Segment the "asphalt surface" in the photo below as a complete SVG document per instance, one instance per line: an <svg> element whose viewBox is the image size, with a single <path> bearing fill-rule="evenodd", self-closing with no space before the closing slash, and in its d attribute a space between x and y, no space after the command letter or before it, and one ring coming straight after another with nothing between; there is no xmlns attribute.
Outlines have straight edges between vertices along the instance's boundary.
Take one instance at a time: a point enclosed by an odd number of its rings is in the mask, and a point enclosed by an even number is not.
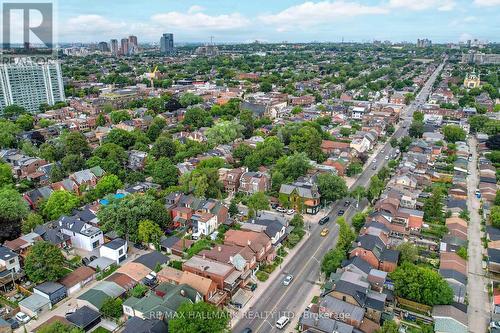
<svg viewBox="0 0 500 333"><path fill-rule="evenodd" d="M329 213L330 220L326 225L309 224L311 235L301 249L283 268L281 272L281 278L277 278L267 287L267 291L261 295L250 310L240 314L239 320L231 331L238 333L247 328L251 329L253 333L276 332L291 332L296 330L289 325L281 330L275 327L276 321L284 315L290 318L300 316L304 309L300 309L314 284L320 280L320 263L326 252L335 247L337 241L338 227L335 223L339 210L345 210L344 216L349 223L356 212L362 211L368 204L366 199L357 204L353 202L347 206L346 201L354 201L350 197L336 202ZM398 139L407 135L413 113L422 104L426 101L435 80L442 69L444 62L434 72L411 104L405 108L400 125L392 136ZM371 177L375 174L392 159L395 159L397 148L392 148L388 140L372 162L363 172L351 187L353 189L359 186L367 187ZM294 278L288 286L283 286L283 280L288 274L292 274ZM327 236L323 237L319 233L324 227L328 227L330 231Z"/></svg>

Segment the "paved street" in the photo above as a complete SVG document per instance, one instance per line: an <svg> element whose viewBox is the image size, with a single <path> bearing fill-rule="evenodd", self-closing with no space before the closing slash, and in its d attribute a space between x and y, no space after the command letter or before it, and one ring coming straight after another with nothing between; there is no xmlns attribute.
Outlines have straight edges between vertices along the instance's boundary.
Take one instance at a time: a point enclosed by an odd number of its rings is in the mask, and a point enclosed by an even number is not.
<svg viewBox="0 0 500 333"><path fill-rule="evenodd" d="M340 200L334 204L330 214L330 221L325 226L330 228L330 233L325 237L321 237L319 233L323 227L316 224L311 225L311 235L298 253L285 265L280 273L281 275L268 286L266 291L255 302L250 310L240 314L240 319L233 328L233 332L240 332L245 328L251 328L253 332L280 332L275 326L276 320L283 315L294 317L299 316L303 310L303 304L307 303L311 288L319 282L320 273L319 269L322 258L328 250L334 248L337 240L337 229L334 225L339 209L345 209L345 219L349 222L357 211L362 211L368 204L366 200L362 201L357 208L353 203L348 208L344 207L345 200ZM351 187L353 189L359 186L366 188L372 176L394 156L396 149L391 147L388 141L380 152L376 154L375 161L367 168L363 172ZM420 104L425 102L432 88L433 83L444 64L441 64L431 76L417 96L414 102L405 109L403 119L411 117ZM408 134L409 120L402 120L406 124L397 128L394 137L399 138ZM282 281L287 274L291 274L295 277L289 286L283 286ZM288 332L294 331L294 327L289 325L284 329Z"/></svg>
<svg viewBox="0 0 500 333"><path fill-rule="evenodd" d="M487 292L488 280L485 276L485 272L482 267L482 254L483 248L481 240L482 235L481 228L481 218L478 212L480 207L480 203L475 194L478 184L478 179L476 141L471 135L468 143L472 154L472 159L469 163L469 170L470 174L467 179L468 185L468 198L467 202L470 218L468 229L468 283L467 287L469 304L468 309L468 314L469 332L476 333L482 333L486 332L490 317L490 309L488 293Z"/></svg>

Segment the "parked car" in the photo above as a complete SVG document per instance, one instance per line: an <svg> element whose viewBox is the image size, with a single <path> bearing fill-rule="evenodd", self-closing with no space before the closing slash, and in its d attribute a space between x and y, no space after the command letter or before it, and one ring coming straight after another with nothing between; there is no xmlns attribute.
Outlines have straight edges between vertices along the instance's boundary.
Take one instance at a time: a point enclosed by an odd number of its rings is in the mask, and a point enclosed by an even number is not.
<svg viewBox="0 0 500 333"><path fill-rule="evenodd" d="M255 291L256 287L257 289L257 284L255 283L250 283L244 287L246 289L251 291Z"/></svg>
<svg viewBox="0 0 500 333"><path fill-rule="evenodd" d="M15 315L15 319L20 323L22 323L24 324L29 322L31 318L26 314L23 312L19 312Z"/></svg>
<svg viewBox="0 0 500 333"><path fill-rule="evenodd" d="M346 200L344 204L344 207L347 207L352 203L348 200Z"/></svg>
<svg viewBox="0 0 500 333"><path fill-rule="evenodd" d="M289 318L285 316L281 316L276 323L276 327L279 329L283 329L288 323L289 322Z"/></svg>
<svg viewBox="0 0 500 333"><path fill-rule="evenodd" d="M91 255L89 259L91 260L89 261L93 261L97 259L97 256L93 255L92 256Z"/></svg>
<svg viewBox="0 0 500 333"><path fill-rule="evenodd" d="M329 229L327 228L323 228L321 232L320 233L321 236L324 237L329 233Z"/></svg>
<svg viewBox="0 0 500 333"><path fill-rule="evenodd" d="M372 168L372 170L376 170L377 166L375 165L373 165Z"/></svg>
<svg viewBox="0 0 500 333"><path fill-rule="evenodd" d="M275 210L279 211L277 212L286 213L287 211L285 208L279 207Z"/></svg>
<svg viewBox="0 0 500 333"><path fill-rule="evenodd" d="M287 211L287 215L291 215L295 214L295 210L294 209L290 209Z"/></svg>
<svg viewBox="0 0 500 333"><path fill-rule="evenodd" d="M500 329L500 321L491 321L490 324L490 328L496 328Z"/></svg>
<svg viewBox="0 0 500 333"><path fill-rule="evenodd" d="M275 203L272 203L271 206L272 209L277 209L275 208L279 207L279 205Z"/></svg>
<svg viewBox="0 0 500 333"><path fill-rule="evenodd" d="M246 328L242 330L241 333L252 333L253 332L252 329L248 328Z"/></svg>
<svg viewBox="0 0 500 333"><path fill-rule="evenodd" d="M90 259L85 257L83 257L81 261L82 263L82 265L87 266L88 266L89 262L90 264Z"/></svg>
<svg viewBox="0 0 500 333"><path fill-rule="evenodd" d="M291 282L293 279L293 275L289 274L290 275L287 275L283 281L283 284L284 286L288 286Z"/></svg>
<svg viewBox="0 0 500 333"><path fill-rule="evenodd" d="M338 216L343 216L345 213L345 211L343 210L339 210L338 212Z"/></svg>
<svg viewBox="0 0 500 333"><path fill-rule="evenodd" d="M326 216L322 218L319 221L319 225L323 225L327 223L330 219L329 216Z"/></svg>
<svg viewBox="0 0 500 333"><path fill-rule="evenodd" d="M146 249L146 245L145 247L142 243L134 243L133 247L140 250L144 250Z"/></svg>
<svg viewBox="0 0 500 333"><path fill-rule="evenodd" d="M12 318L10 318L6 320L10 325L11 329L16 329L20 327L19 323L16 319Z"/></svg>

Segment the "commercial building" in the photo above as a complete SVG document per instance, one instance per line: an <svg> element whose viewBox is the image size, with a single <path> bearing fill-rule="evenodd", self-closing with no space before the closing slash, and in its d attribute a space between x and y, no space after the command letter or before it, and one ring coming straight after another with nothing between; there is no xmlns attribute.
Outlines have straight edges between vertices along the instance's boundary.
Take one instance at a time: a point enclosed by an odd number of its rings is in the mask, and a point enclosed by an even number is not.
<svg viewBox="0 0 500 333"><path fill-rule="evenodd" d="M121 39L121 46L120 50L122 55L129 55L129 40L128 38L125 38Z"/></svg>
<svg viewBox="0 0 500 333"><path fill-rule="evenodd" d="M64 88L60 63L56 61L51 61L44 63L38 63L34 62L29 58L18 58L12 63L4 64L0 65L0 110L2 111L6 107L14 104L23 107L29 112L35 113L39 111L41 104L54 105L56 102L65 101Z"/></svg>
<svg viewBox="0 0 500 333"><path fill-rule="evenodd" d="M160 40L160 50L162 54L170 54L174 53L175 49L174 48L174 37L172 33L164 33Z"/></svg>
<svg viewBox="0 0 500 333"><path fill-rule="evenodd" d="M119 51L118 42L119 41L115 39L111 39L110 44L110 48L112 55L118 55Z"/></svg>

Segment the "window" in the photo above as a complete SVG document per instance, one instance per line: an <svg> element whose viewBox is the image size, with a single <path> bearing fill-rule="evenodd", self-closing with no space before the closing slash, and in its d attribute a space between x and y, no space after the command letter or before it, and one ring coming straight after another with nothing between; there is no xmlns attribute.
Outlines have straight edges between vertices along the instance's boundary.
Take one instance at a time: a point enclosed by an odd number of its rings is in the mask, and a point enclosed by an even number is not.
<svg viewBox="0 0 500 333"><path fill-rule="evenodd" d="M9 259L9 264L14 264L15 262L15 258L10 260Z"/></svg>
<svg viewBox="0 0 500 333"><path fill-rule="evenodd" d="M118 253L120 254L118 255L122 255L123 253L123 249L120 249Z"/></svg>
<svg viewBox="0 0 500 333"><path fill-rule="evenodd" d="M94 249L98 247L99 245L99 241L97 241L93 243L92 246Z"/></svg>

